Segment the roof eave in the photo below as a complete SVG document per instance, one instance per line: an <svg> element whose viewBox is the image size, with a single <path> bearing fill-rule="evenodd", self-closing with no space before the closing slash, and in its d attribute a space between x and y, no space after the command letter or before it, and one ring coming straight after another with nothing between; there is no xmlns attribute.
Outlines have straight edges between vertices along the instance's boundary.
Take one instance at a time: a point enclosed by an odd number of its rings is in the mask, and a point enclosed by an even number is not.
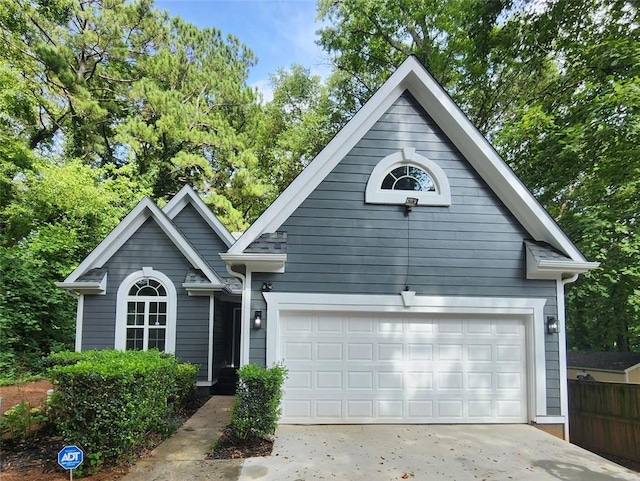
<svg viewBox="0 0 640 481"><path fill-rule="evenodd" d="M75 292L79 294L100 295L106 295L106 285L104 285L100 282L54 282L57 287L65 289L71 292Z"/></svg>
<svg viewBox="0 0 640 481"><path fill-rule="evenodd" d="M186 289L189 296L198 296L209 295L215 292L222 291L226 291L230 292L230 289L225 285L218 284L196 283L183 283L182 287Z"/></svg>
<svg viewBox="0 0 640 481"><path fill-rule="evenodd" d="M559 261L549 260L532 260L532 256L527 256L527 279L555 279L575 276L599 267L600 263L596 262Z"/></svg>
<svg viewBox="0 0 640 481"><path fill-rule="evenodd" d="M219 255L231 269L234 266L243 265L253 272L281 273L285 272L285 266L287 258L286 254L245 253L223 253Z"/></svg>

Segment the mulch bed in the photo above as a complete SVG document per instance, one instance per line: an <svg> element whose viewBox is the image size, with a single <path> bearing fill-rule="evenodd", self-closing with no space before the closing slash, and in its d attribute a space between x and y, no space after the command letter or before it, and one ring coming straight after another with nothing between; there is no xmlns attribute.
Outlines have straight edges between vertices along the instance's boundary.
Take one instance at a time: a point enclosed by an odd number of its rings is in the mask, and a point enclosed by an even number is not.
<svg viewBox="0 0 640 481"><path fill-rule="evenodd" d="M254 437L250 437L246 439L240 439L233 435L231 427L227 426L223 431L222 435L214 447L212 451L207 457L207 459L231 459L255 457L270 456L273 448L273 442L262 438Z"/></svg>
<svg viewBox="0 0 640 481"><path fill-rule="evenodd" d="M0 461L0 480L29 479L32 481L57 480L65 473L57 464L57 457L58 453L65 443L54 431L51 427L45 427L37 432L25 442L14 441L10 439L2 441ZM120 478L126 473L129 467L129 463L124 463L119 466L106 467L97 474L88 479L99 481L105 480L112 481ZM176 417L176 424L181 424L205 404L209 396L195 397ZM137 450L134 457L138 459L146 456L162 440L158 437L154 439L148 439L149 445Z"/></svg>

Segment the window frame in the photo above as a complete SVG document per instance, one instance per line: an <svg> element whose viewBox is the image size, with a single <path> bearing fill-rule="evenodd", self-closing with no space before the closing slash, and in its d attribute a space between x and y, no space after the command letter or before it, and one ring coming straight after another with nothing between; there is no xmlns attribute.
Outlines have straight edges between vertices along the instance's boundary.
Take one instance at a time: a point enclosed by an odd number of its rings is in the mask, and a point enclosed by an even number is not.
<svg viewBox="0 0 640 481"><path fill-rule="evenodd" d="M450 188L447 176L440 166L433 161L417 153L415 148L405 147L401 151L391 154L380 160L372 172L367 183L365 194L365 203L378 204L405 205L407 197L418 198L418 206L451 206ZM382 188L382 184L388 174L397 168L407 166L416 167L426 172L431 178L435 187L435 191L391 190Z"/></svg>
<svg viewBox="0 0 640 481"><path fill-rule="evenodd" d="M127 333L128 325L127 326L128 303L135 302L136 296L132 296L128 293L135 283L143 279L152 279L162 284L166 292L166 296L137 296L137 298L148 306L149 302L156 301L166 302L165 348L163 352L175 354L177 306L177 294L174 283L164 274L149 267L144 267L140 270L132 273L123 280L118 289L117 295L115 337L114 348L120 350L126 350ZM149 334L149 327L146 321L149 313L145 312L145 324L139 326L144 329L143 350L148 350Z"/></svg>

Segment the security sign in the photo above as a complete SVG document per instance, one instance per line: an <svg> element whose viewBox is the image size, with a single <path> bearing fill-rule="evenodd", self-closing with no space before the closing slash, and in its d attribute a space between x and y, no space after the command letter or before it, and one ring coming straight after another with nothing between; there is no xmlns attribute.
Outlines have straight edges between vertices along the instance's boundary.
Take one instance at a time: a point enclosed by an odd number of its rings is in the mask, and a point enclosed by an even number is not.
<svg viewBox="0 0 640 481"><path fill-rule="evenodd" d="M83 461L83 451L73 444L69 446L65 446L58 454L58 464L65 469L69 470L77 468Z"/></svg>

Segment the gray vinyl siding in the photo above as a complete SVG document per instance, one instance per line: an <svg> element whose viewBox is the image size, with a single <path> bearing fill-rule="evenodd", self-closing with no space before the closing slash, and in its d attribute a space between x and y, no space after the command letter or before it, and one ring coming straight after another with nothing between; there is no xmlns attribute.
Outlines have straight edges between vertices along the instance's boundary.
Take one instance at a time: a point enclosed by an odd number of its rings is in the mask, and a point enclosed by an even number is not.
<svg viewBox="0 0 640 481"><path fill-rule="evenodd" d="M228 248L215 232L211 228L192 205L188 204L182 210L172 221L195 248L203 259L209 264L221 279L228 277L225 264L220 257L220 253L226 252Z"/></svg>
<svg viewBox="0 0 640 481"><path fill-rule="evenodd" d="M252 310L266 310L259 288L263 281L271 281L275 292L291 292L367 294L399 294L407 282L418 295L492 297L530 297L547 299L544 315L557 315L556 281L526 280L524 240L530 238L528 234L413 98L406 92L359 142L278 230L287 232L287 261L285 274L254 274ZM404 147L415 147L417 153L434 161L444 170L450 183L452 202L450 207L418 206L406 217L403 206L364 204L366 184L373 169L379 161ZM548 415L560 414L558 346L557 336L547 336ZM252 332L251 361L264 363L265 344L263 334Z"/></svg>
<svg viewBox="0 0 640 481"><path fill-rule="evenodd" d="M210 298L206 296L189 296L182 286L190 265L188 261L152 219L148 219L105 265L108 270L106 295L85 296L84 304L82 350L94 349L113 348L115 336L115 317L117 293L120 284L127 276L143 267L151 267L169 277L176 288L177 296L176 355L186 362L190 362L200 366L198 380L206 380L208 373L208 339Z"/></svg>

